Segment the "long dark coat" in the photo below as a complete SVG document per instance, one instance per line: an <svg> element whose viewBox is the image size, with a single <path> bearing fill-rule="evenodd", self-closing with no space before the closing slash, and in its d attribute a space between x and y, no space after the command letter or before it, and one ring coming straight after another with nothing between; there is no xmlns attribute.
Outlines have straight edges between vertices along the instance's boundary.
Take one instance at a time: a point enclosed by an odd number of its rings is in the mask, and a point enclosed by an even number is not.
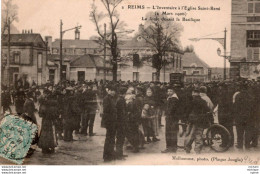
<svg viewBox="0 0 260 174"><path fill-rule="evenodd" d="M53 148L57 146L57 142L54 125L55 118L57 115L55 107L55 105L57 109L57 101L53 100L47 99L47 97L41 96L39 98L40 107L39 112L39 116L42 117L42 121L41 128L40 137L39 141L38 146L43 149Z"/></svg>

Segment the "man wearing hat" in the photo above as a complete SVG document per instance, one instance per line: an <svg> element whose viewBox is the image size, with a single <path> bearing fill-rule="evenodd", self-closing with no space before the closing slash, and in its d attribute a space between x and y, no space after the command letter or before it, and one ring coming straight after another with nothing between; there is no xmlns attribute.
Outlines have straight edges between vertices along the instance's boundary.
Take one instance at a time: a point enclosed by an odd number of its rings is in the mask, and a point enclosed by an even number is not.
<svg viewBox="0 0 260 174"><path fill-rule="evenodd" d="M26 94L26 98L23 109L24 110L24 114L25 112L29 118L30 117L35 124L37 124L36 118L34 113L37 111L34 104L33 97L33 93L34 92L30 91Z"/></svg>
<svg viewBox="0 0 260 174"><path fill-rule="evenodd" d="M95 118L97 107L97 91L95 90L94 92L93 87L94 84L91 82L88 83L88 88L86 92L86 104L87 109L86 126L86 132L88 128L89 130L89 136L93 136L96 134L93 131L94 124Z"/></svg>
<svg viewBox="0 0 260 174"><path fill-rule="evenodd" d="M116 96L116 90L114 86L109 86L108 89L108 95L104 98L103 105L103 119L106 130L106 137L104 147L103 158L105 162L111 161L115 159L116 158L114 149L115 145L116 127L117 114L116 101L115 94Z"/></svg>
<svg viewBox="0 0 260 174"><path fill-rule="evenodd" d="M177 150L177 138L178 126L178 122L179 120L177 111L179 102L179 99L173 88L174 87L168 87L167 92L168 97L167 99L166 106L166 110L165 114L166 116L166 132L165 137L166 135L166 149L161 153L176 152Z"/></svg>
<svg viewBox="0 0 260 174"><path fill-rule="evenodd" d="M123 159L124 159L123 150L124 141L126 136L127 117L126 112L126 102L124 97L127 90L127 88L123 87L122 86L119 90L119 95L116 102L117 115L116 124L116 158L120 160Z"/></svg>
<svg viewBox="0 0 260 174"><path fill-rule="evenodd" d="M235 119L237 134L237 148L242 149L243 149L244 139L244 134L245 136L245 148L250 148L250 142L252 138L252 129L255 121L254 116L254 110L253 105L254 107L253 101L254 101L252 96L248 93L247 86L244 82L240 87L240 92L238 93L234 99L234 111L233 109Z"/></svg>
<svg viewBox="0 0 260 174"><path fill-rule="evenodd" d="M185 147L186 153L190 153L192 146L193 141L195 141L195 146L194 151L198 154L199 154L201 150L203 145L203 141L202 137L204 128L207 126L208 118L207 120L208 115L207 115L210 110L208 106L207 105L206 101L201 98L198 88L194 88L192 93L193 97L193 100L189 109L190 111L189 117L188 120L189 124L187 129L185 143Z"/></svg>

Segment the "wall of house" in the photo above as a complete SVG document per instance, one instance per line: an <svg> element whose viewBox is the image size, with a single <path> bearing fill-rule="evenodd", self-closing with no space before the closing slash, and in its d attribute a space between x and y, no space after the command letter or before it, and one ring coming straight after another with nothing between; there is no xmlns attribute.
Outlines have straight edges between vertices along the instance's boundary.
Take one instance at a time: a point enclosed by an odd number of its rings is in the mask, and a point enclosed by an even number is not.
<svg viewBox="0 0 260 174"><path fill-rule="evenodd" d="M94 80L96 77L96 68L84 68L74 67L70 67L70 80L73 80L78 81L78 72L80 71L84 71L85 73L85 80Z"/></svg>
<svg viewBox="0 0 260 174"><path fill-rule="evenodd" d="M46 78L46 67L47 69L46 62L46 53L45 49L28 46L13 46L11 47L10 58L10 67L19 67L19 73L20 77L23 74L27 75L28 81L31 85L33 81L37 84L40 85L46 83L47 79ZM42 66L41 71L37 68L38 53L42 53ZM14 59L14 54L19 52L20 56L20 63L16 64L11 60ZM2 52L2 54L7 55L7 47L3 47ZM9 75L13 76L13 73Z"/></svg>
<svg viewBox="0 0 260 174"><path fill-rule="evenodd" d="M257 69L258 65L260 61L260 47L247 47L247 30L260 30L260 24L259 26L260 18L260 13L255 13L255 4L253 7L254 11L252 13L248 11L248 5L252 3L259 3L259 1L237 0L232 0L232 4L231 25L231 43L230 78L234 79L238 77L251 78L256 78L260 75L254 70ZM251 57L250 54L254 56L254 61ZM257 21L249 21L253 19Z"/></svg>
<svg viewBox="0 0 260 174"><path fill-rule="evenodd" d="M184 82L194 82L199 81L204 82L208 81L208 68L202 67L183 67L183 72L185 72L184 78Z"/></svg>

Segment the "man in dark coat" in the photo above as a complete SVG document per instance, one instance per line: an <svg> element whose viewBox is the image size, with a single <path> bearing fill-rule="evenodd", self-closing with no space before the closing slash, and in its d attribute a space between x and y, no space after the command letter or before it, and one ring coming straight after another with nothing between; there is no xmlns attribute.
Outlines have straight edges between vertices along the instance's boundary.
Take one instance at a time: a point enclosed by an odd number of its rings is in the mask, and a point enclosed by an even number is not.
<svg viewBox="0 0 260 174"><path fill-rule="evenodd" d="M244 135L245 133L245 146L246 148L250 148L250 142L252 138L252 131L255 121L253 112L254 110L253 105L253 97L248 93L246 84L242 84L244 85L241 85L241 89L240 91L236 96L234 100L234 113L236 125L237 135L237 148L242 149L243 147Z"/></svg>
<svg viewBox="0 0 260 174"><path fill-rule="evenodd" d="M217 96L218 111L218 115L219 123L225 127L227 128L231 135L232 139L231 140L231 144L229 145L233 146L234 140L233 127L233 123L232 104L232 99L233 95L229 90L227 85L223 84L219 89L218 98ZM223 137L223 139L222 146L225 147L228 142L228 137Z"/></svg>
<svg viewBox="0 0 260 174"><path fill-rule="evenodd" d="M12 111L10 107L11 103L11 96L7 89L7 87L5 87L4 86L3 91L1 95L3 110L3 113L5 113L5 111L9 110L10 114Z"/></svg>
<svg viewBox="0 0 260 174"><path fill-rule="evenodd" d="M127 118L126 115L126 102L124 98L124 96L126 92L127 89L125 88L120 88L119 95L116 102L117 115L116 124L116 158L119 159L124 159L123 151L123 147L125 138Z"/></svg>
<svg viewBox="0 0 260 174"><path fill-rule="evenodd" d="M95 135L93 131L94 124L95 118L97 107L97 89L93 89L93 84L89 84L88 91L87 89L86 105L87 109L86 126L86 132L89 127L89 136L93 136ZM95 88L97 87L95 86L94 86Z"/></svg>
<svg viewBox="0 0 260 174"><path fill-rule="evenodd" d="M103 119L106 130L106 137L104 147L103 158L105 162L111 161L115 159L115 153L114 148L115 144L116 128L117 111L116 104L116 97L115 99L116 89L112 86L110 86L108 90L108 95L104 98L103 105Z"/></svg>
<svg viewBox="0 0 260 174"><path fill-rule="evenodd" d="M23 88L19 88L16 94L15 99L15 108L18 115L21 115L23 112L23 108L25 100L25 94Z"/></svg>
<svg viewBox="0 0 260 174"><path fill-rule="evenodd" d="M81 98L81 102L78 104L80 104L81 120L81 129L80 134L87 135L87 125L88 127L87 119L87 115L88 117L87 113L88 105L87 107L88 97L88 90L86 85L84 84L82 85Z"/></svg>
<svg viewBox="0 0 260 174"><path fill-rule="evenodd" d="M75 97L73 95L74 92L72 87L67 87L66 90L66 95L64 98L64 109L62 117L63 119L64 140L65 141L73 141L73 134L72 136L73 131L75 128L75 113L77 113L77 109Z"/></svg>
<svg viewBox="0 0 260 174"><path fill-rule="evenodd" d="M210 110L205 100L203 100L199 94L199 89L194 89L193 92L193 100L190 107L190 112L188 120L189 124L187 128L187 130L185 142L185 147L186 153L190 153L193 141L195 141L195 146L194 151L198 154L199 154L201 150L203 145L203 141L202 137L204 128L206 128L208 125L209 120L212 118L208 117L208 112L209 114Z"/></svg>
<svg viewBox="0 0 260 174"><path fill-rule="evenodd" d="M169 87L167 91L168 96L166 104L166 113L165 111L166 119L166 134L165 132L166 140L166 149L161 153L176 152L177 150L177 140L178 124L179 118L178 120L178 115L177 111L179 100L177 95L172 87Z"/></svg>
<svg viewBox="0 0 260 174"><path fill-rule="evenodd" d="M25 101L23 111L24 109L24 113L26 113L28 117L30 117L35 124L37 124L36 118L34 113L37 111L34 104L33 98L33 94L32 92L28 92L26 95L26 99Z"/></svg>

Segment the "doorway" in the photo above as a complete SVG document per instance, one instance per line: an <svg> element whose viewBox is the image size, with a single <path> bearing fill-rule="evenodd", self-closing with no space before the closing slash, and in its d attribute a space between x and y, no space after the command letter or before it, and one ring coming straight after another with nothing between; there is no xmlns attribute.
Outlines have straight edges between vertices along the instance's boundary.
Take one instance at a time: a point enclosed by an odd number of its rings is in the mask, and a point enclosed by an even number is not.
<svg viewBox="0 0 260 174"><path fill-rule="evenodd" d="M85 71L78 71L78 81L85 81Z"/></svg>

